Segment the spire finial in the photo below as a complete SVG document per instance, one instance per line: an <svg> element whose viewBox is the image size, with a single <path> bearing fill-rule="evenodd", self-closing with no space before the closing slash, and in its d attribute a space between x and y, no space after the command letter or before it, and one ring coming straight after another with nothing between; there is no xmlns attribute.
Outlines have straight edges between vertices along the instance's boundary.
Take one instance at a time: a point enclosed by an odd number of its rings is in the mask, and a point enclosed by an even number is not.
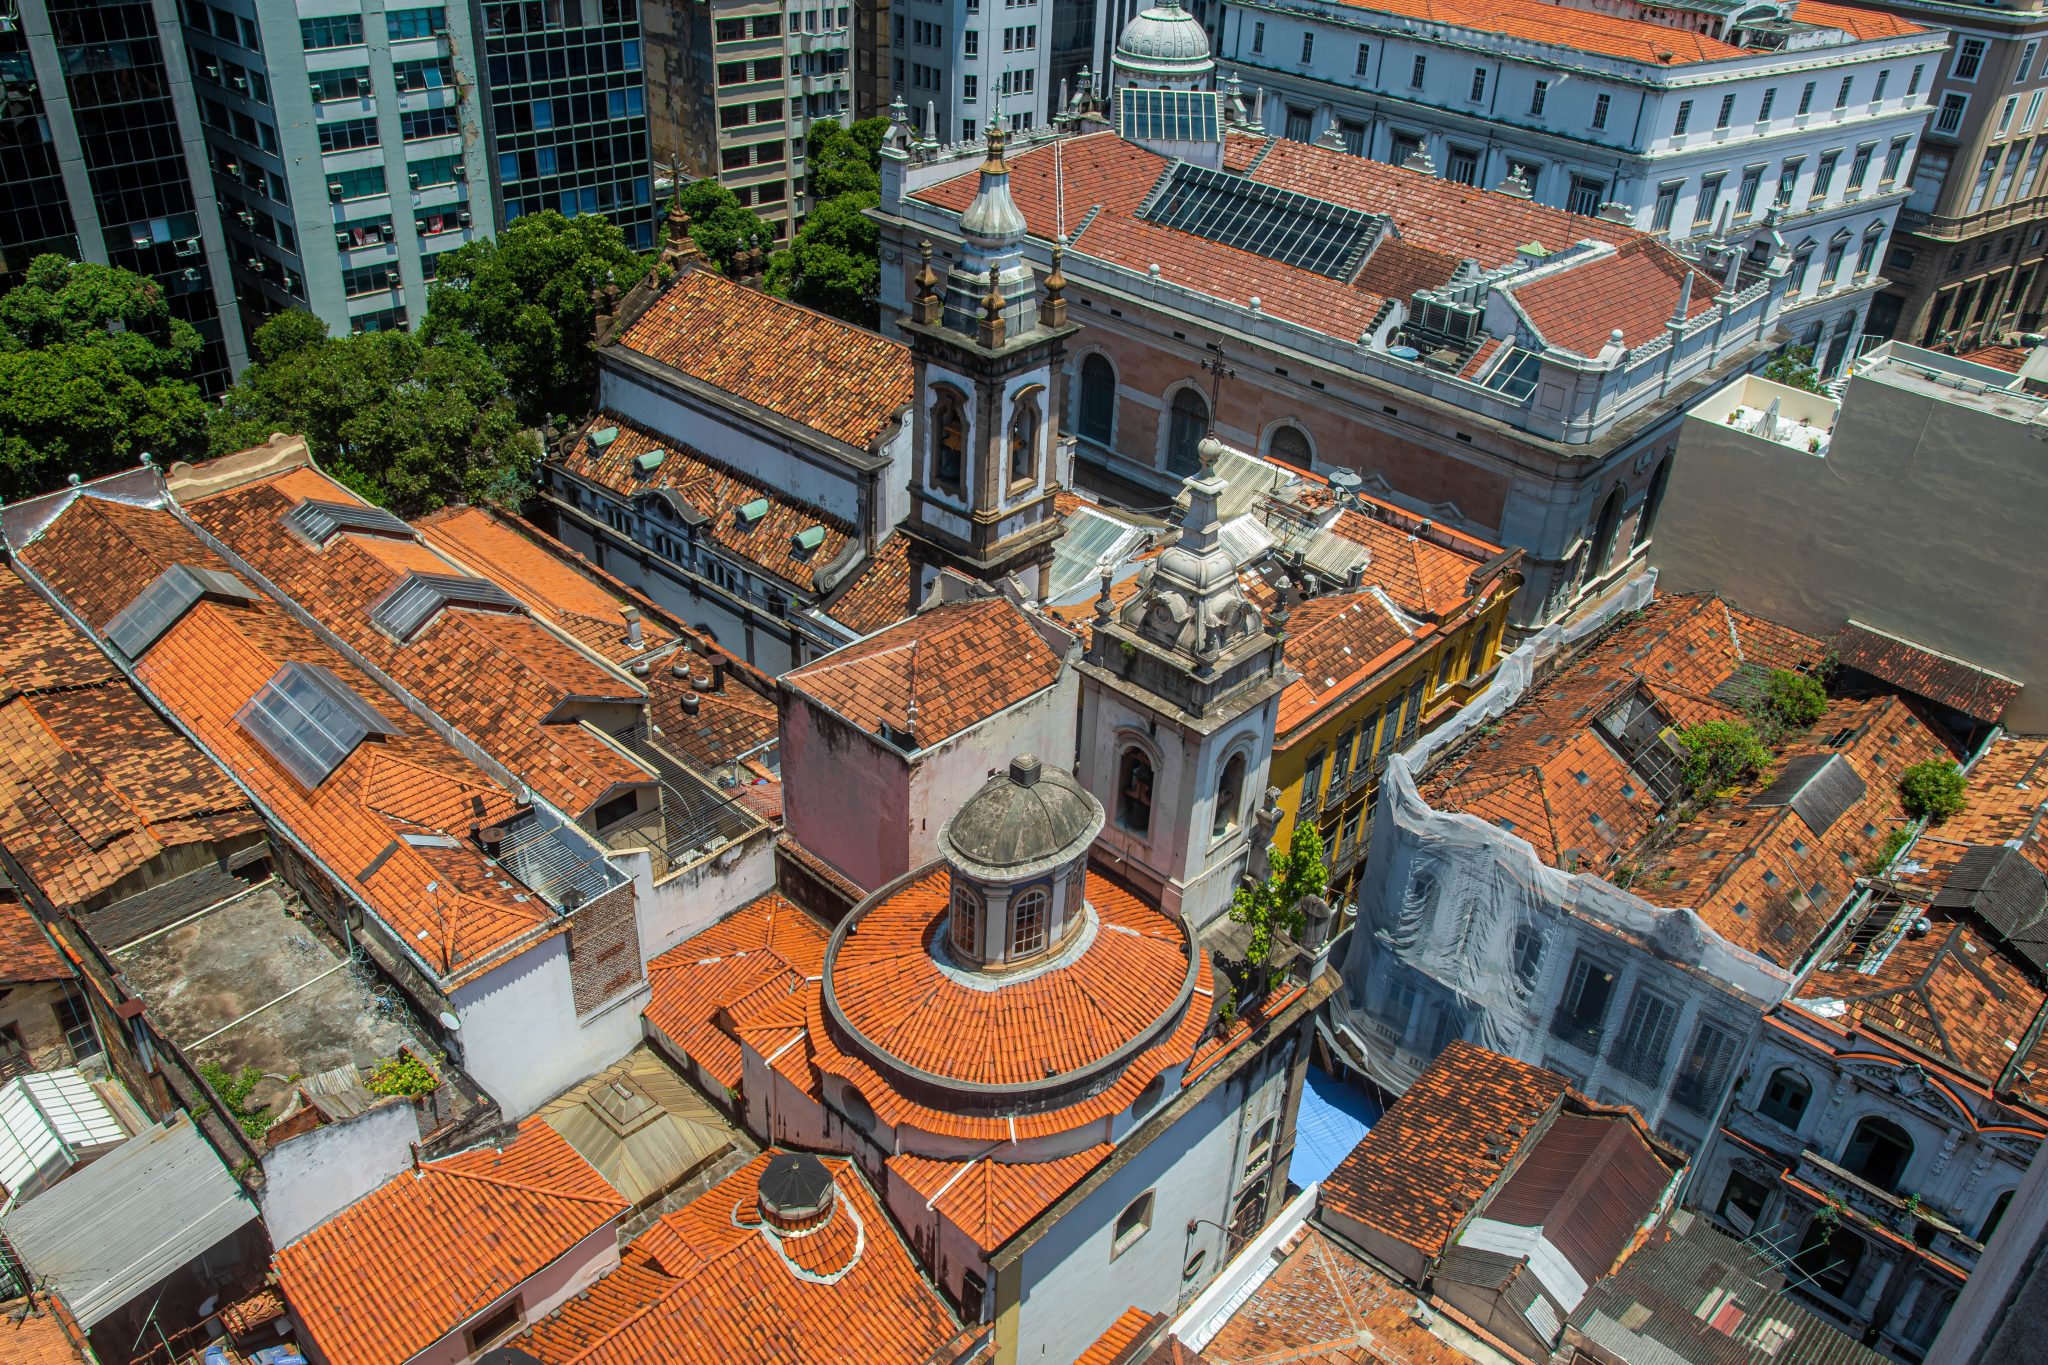
<svg viewBox="0 0 2048 1365"><path fill-rule="evenodd" d="M1004 313L1004 301L1000 287L1000 270L998 264L991 262L988 274L988 292L982 300L983 315L979 327L981 344L988 349L997 349L1003 346L1006 332Z"/></svg>
<svg viewBox="0 0 2048 1365"><path fill-rule="evenodd" d="M1063 292L1067 281L1063 271L1064 245L1056 243L1051 252L1051 268L1043 284L1044 292L1039 311L1040 324L1053 329L1066 324L1066 303Z"/></svg>

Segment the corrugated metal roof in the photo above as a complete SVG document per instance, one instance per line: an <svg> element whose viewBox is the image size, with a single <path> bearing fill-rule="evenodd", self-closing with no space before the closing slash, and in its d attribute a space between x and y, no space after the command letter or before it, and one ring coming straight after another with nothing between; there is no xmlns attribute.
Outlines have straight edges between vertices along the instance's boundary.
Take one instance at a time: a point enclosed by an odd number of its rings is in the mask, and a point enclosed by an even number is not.
<svg viewBox="0 0 2048 1365"><path fill-rule="evenodd" d="M1840 753L1804 754L1789 760L1771 785L1749 799L1748 805L1756 807L1790 806L1816 836L1824 833L1841 815L1861 802L1867 793L1867 785Z"/></svg>
<svg viewBox="0 0 2048 1365"><path fill-rule="evenodd" d="M1141 528L1092 507L1083 506L1063 518L1064 532L1057 544L1045 600L1057 604L1084 592L1091 596L1097 591L1099 575L1105 567L1116 569L1141 547L1146 535Z"/></svg>
<svg viewBox="0 0 2048 1365"><path fill-rule="evenodd" d="M1536 1142L1511 1177L1487 1203L1481 1217L1523 1227L1540 1227L1546 1240L1562 1252L1585 1282L1590 1283L1604 1274L1637 1230L1656 1212L1663 1190L1673 1176L1628 1118L1561 1114Z"/></svg>
<svg viewBox="0 0 2048 1365"><path fill-rule="evenodd" d="M37 1283L56 1291L82 1325L89 1329L258 1216L257 1210L188 1118L181 1113L172 1122L144 1131L104 1157L0 1218L0 1227Z"/></svg>
<svg viewBox="0 0 2048 1365"><path fill-rule="evenodd" d="M2048 878L2016 849L2002 845L1977 845L1965 851L1932 901L1935 908L1970 912L2037 970L2048 968Z"/></svg>

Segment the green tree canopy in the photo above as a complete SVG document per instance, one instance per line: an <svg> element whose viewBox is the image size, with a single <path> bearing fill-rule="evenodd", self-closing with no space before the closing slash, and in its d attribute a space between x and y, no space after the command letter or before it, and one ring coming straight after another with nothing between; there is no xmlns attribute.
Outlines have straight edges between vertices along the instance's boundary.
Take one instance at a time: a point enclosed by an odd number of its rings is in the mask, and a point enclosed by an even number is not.
<svg viewBox="0 0 2048 1365"><path fill-rule="evenodd" d="M0 298L0 498L14 499L43 492L72 474L90 478L132 465L145 451L166 462L204 454L208 411L200 392L187 378L203 346L197 330L172 316L157 283L132 272L45 255L32 260L21 284Z"/></svg>
<svg viewBox="0 0 2048 1365"><path fill-rule="evenodd" d="M1228 916L1232 921L1252 928L1245 961L1253 968L1263 967L1271 956L1276 929L1299 934L1305 922L1298 905L1308 895L1322 896L1329 882L1323 839L1312 821L1297 818L1286 852L1273 845L1270 850L1270 871L1266 880L1247 887L1239 887L1234 893Z"/></svg>
<svg viewBox="0 0 2048 1365"><path fill-rule="evenodd" d="M775 254L766 283L769 291L858 325L874 328L878 320L879 272L879 227L865 211L879 204L879 194L857 192L826 201L815 206L789 249Z"/></svg>
<svg viewBox="0 0 2048 1365"><path fill-rule="evenodd" d="M1706 720L1680 731L1677 738L1686 755L1684 769L1689 791L1698 796L1710 796L1759 774L1771 764L1771 751L1762 743L1749 723L1739 720Z"/></svg>
<svg viewBox="0 0 2048 1365"><path fill-rule="evenodd" d="M1927 760L1910 766L1903 773L1899 785L1902 802L1909 815L1937 823L1961 812L1966 805L1966 781L1962 772L1952 763L1940 760Z"/></svg>
<svg viewBox="0 0 2048 1365"><path fill-rule="evenodd" d="M879 150L888 126L888 118L874 117L844 127L835 120L824 120L813 124L807 136L807 163L812 193L819 204L849 193L880 193Z"/></svg>
<svg viewBox="0 0 2048 1365"><path fill-rule="evenodd" d="M458 333L430 345L405 332L385 331L331 339L301 316L286 313L259 328L252 345L261 362L251 366L215 411L210 443L216 455L263 443L274 432L302 433L323 469L362 495L407 517L454 501L516 503L522 496L540 457L538 441L522 424L502 376L480 344Z"/></svg>
<svg viewBox="0 0 2048 1365"><path fill-rule="evenodd" d="M645 271L645 264L627 245L622 231L602 215L584 215L572 218L550 211L522 216L496 238L474 242L439 257L422 336L431 345L466 337L480 344L507 380L523 422L543 426L551 414L588 412L595 390L595 362L591 347L596 309L593 295L609 283L624 291Z"/></svg>
<svg viewBox="0 0 2048 1365"><path fill-rule="evenodd" d="M1785 385L1823 394L1825 389L1813 364L1814 353L1811 347L1793 347L1772 358L1761 370L1762 377Z"/></svg>
<svg viewBox="0 0 2048 1365"><path fill-rule="evenodd" d="M690 234L701 252L721 273L732 275L734 257L743 249L758 248L765 251L773 241L773 230L714 178L707 177L684 185L675 198L690 221Z"/></svg>

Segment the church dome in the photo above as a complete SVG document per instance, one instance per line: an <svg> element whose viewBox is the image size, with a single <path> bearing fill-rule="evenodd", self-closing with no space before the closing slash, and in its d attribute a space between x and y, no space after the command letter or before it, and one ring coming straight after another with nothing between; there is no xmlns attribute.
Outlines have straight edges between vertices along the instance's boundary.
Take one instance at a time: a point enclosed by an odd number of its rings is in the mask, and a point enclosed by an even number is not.
<svg viewBox="0 0 2048 1365"><path fill-rule="evenodd" d="M1130 82L1149 85L1161 81L1199 80L1214 70L1210 41L1200 22L1175 0L1166 0L1137 14L1121 32L1113 54L1114 65Z"/></svg>
<svg viewBox="0 0 2048 1365"><path fill-rule="evenodd" d="M955 866L985 876L1009 877L1069 862L1083 854L1102 828L1105 818L1102 806L1068 773L1044 765L1033 755L1014 758L1008 770L992 778L950 818L940 832L941 851Z"/></svg>

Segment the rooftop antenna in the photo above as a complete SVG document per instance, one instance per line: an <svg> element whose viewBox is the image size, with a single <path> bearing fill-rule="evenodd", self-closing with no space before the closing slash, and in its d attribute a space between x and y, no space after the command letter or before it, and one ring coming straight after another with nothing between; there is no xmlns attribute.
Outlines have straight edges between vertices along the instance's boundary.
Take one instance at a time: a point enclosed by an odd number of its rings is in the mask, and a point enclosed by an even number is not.
<svg viewBox="0 0 2048 1365"><path fill-rule="evenodd" d="M1201 367L1210 373L1209 436L1216 436L1220 402L1220 387L1223 379L1235 377L1236 371L1226 363L1221 342L1209 344L1210 355L1201 362Z"/></svg>

